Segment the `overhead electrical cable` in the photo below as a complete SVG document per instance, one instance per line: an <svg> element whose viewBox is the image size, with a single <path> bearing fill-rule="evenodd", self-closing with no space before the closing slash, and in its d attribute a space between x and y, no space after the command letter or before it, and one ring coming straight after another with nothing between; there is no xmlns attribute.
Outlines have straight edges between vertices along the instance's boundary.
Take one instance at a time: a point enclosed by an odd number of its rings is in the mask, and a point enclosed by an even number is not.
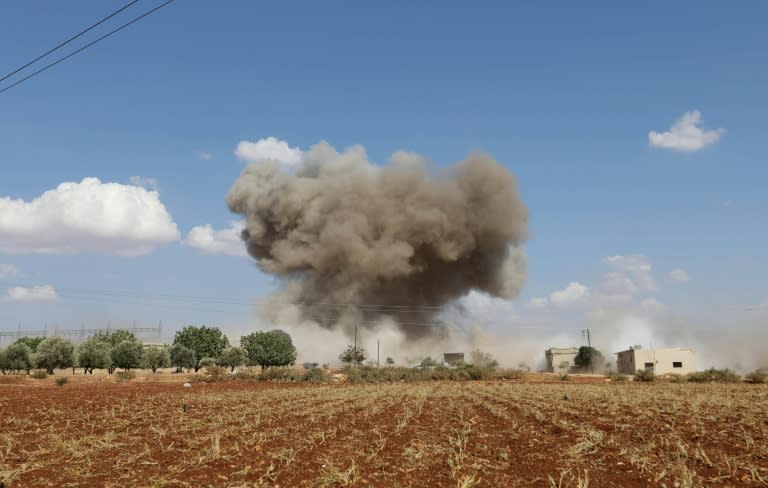
<svg viewBox="0 0 768 488"><path fill-rule="evenodd" d="M0 82L5 81L5 80L21 71L64 46L115 16L139 1L140 0L133 0L119 9L71 37L32 60L4 76L0 78Z"/></svg>
<svg viewBox="0 0 768 488"><path fill-rule="evenodd" d="M91 42L51 63L4 88L0 89L0 94L1 94L22 83L66 60L87 49L107 38L166 6L175 0L166 0L165 2L126 23L102 36Z"/></svg>

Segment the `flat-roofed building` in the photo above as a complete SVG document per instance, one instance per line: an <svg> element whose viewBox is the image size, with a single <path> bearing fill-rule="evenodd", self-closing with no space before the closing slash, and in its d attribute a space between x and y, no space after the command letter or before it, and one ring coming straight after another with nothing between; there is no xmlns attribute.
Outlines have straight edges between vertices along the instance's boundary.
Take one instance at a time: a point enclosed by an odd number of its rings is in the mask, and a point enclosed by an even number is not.
<svg viewBox="0 0 768 488"><path fill-rule="evenodd" d="M649 371L659 375L671 373L686 374L696 371L696 360L694 348L679 348L645 349L639 346L634 346L626 350L617 353L617 369L619 373L634 374L639 370Z"/></svg>
<svg viewBox="0 0 768 488"><path fill-rule="evenodd" d="M460 364L464 362L464 353L444 353L444 363L448 365L452 366Z"/></svg>
<svg viewBox="0 0 768 488"><path fill-rule="evenodd" d="M574 366L574 360L578 353L579 349L575 347L569 348L551 348L546 350L545 352L547 371L555 373L567 373L572 366Z"/></svg>

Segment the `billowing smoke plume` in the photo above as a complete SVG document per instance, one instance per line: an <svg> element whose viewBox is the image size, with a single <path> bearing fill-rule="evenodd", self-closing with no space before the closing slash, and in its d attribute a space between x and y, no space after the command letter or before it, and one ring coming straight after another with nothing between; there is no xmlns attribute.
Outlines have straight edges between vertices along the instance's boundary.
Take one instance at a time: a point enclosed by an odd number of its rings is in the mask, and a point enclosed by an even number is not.
<svg viewBox="0 0 768 488"><path fill-rule="evenodd" d="M371 324L382 319L394 319L409 337L431 334L438 328L429 327L443 306L475 289L506 299L515 298L525 281L526 260L521 246L526 237L528 213L520 198L514 176L487 154L475 152L440 177L430 177L423 157L402 151L394 154L386 167L370 164L363 148L357 145L340 154L324 142L304 153L301 164L291 171L272 160L248 165L226 197L230 209L246 217L243 239L262 271L279 277L285 283L278 302L289 302L301 312L300 320L310 320L330 328L338 324L353 323Z"/></svg>

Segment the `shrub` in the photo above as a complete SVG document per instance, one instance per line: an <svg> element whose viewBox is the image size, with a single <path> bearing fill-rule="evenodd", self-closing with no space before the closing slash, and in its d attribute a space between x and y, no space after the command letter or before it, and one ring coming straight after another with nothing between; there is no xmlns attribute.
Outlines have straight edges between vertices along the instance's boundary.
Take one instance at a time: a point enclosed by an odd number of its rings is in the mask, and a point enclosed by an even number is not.
<svg viewBox="0 0 768 488"><path fill-rule="evenodd" d="M607 374L611 381L622 382L624 382L628 380L628 376L625 374L614 372Z"/></svg>
<svg viewBox="0 0 768 488"><path fill-rule="evenodd" d="M216 382L224 380L227 374L227 368L221 366L213 365L209 365L205 367L204 381L211 382Z"/></svg>
<svg viewBox="0 0 768 488"><path fill-rule="evenodd" d="M249 380L251 381L259 379L257 375L249 371L245 370L237 370L239 371L227 375L227 379L234 380Z"/></svg>
<svg viewBox="0 0 768 488"><path fill-rule="evenodd" d="M504 379L516 380L520 379L524 376L526 372L522 369L501 369L492 374L493 378Z"/></svg>
<svg viewBox="0 0 768 488"><path fill-rule="evenodd" d="M264 381L295 381L296 377L294 373L290 368L284 367L274 367L263 370L259 376L259 380Z"/></svg>
<svg viewBox="0 0 768 488"><path fill-rule="evenodd" d="M40 369L32 371L31 376L32 378L37 379L43 379L47 378L48 374L45 369Z"/></svg>
<svg viewBox="0 0 768 488"><path fill-rule="evenodd" d="M63 386L68 383L68 378L66 377L58 377L57 379L56 377L55 384L58 386Z"/></svg>
<svg viewBox="0 0 768 488"><path fill-rule="evenodd" d="M699 383L715 382L716 383L733 383L741 381L739 375L727 368L721 369L710 368L706 370L697 372L690 373L686 376L686 380L690 382Z"/></svg>
<svg viewBox="0 0 768 488"><path fill-rule="evenodd" d="M216 365L216 361L217 362L215 358L207 357L200 359L197 366L197 370L207 368L207 367Z"/></svg>
<svg viewBox="0 0 768 488"><path fill-rule="evenodd" d="M322 369L314 368L306 370L300 380L304 382L315 383L322 383L330 381L332 377Z"/></svg>
<svg viewBox="0 0 768 488"><path fill-rule="evenodd" d="M758 369L750 373L745 376L745 381L752 384L760 384L768 382L768 369Z"/></svg>
<svg viewBox="0 0 768 488"><path fill-rule="evenodd" d="M655 372L648 370L638 370L635 375L635 380L643 382L653 382L655 379Z"/></svg>
<svg viewBox="0 0 768 488"><path fill-rule="evenodd" d="M116 372L115 374L118 379L120 380L127 381L132 380L136 377L136 373L134 371L128 370L126 371Z"/></svg>

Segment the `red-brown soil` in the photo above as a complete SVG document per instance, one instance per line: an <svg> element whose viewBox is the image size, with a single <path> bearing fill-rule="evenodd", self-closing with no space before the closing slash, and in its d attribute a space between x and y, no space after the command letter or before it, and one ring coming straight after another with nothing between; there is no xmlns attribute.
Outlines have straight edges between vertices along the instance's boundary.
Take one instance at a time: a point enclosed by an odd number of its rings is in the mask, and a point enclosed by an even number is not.
<svg viewBox="0 0 768 488"><path fill-rule="evenodd" d="M446 382L363 385L319 385L243 382L195 383L191 388L182 387L179 374L141 375L125 383L99 377L70 376L68 385L55 386L52 379L0 378L0 486L21 487L103 486L107 487L388 486L552 486L556 487L735 486L768 486L768 387L745 385L607 384L598 376L566 383L531 375L527 381Z"/></svg>

